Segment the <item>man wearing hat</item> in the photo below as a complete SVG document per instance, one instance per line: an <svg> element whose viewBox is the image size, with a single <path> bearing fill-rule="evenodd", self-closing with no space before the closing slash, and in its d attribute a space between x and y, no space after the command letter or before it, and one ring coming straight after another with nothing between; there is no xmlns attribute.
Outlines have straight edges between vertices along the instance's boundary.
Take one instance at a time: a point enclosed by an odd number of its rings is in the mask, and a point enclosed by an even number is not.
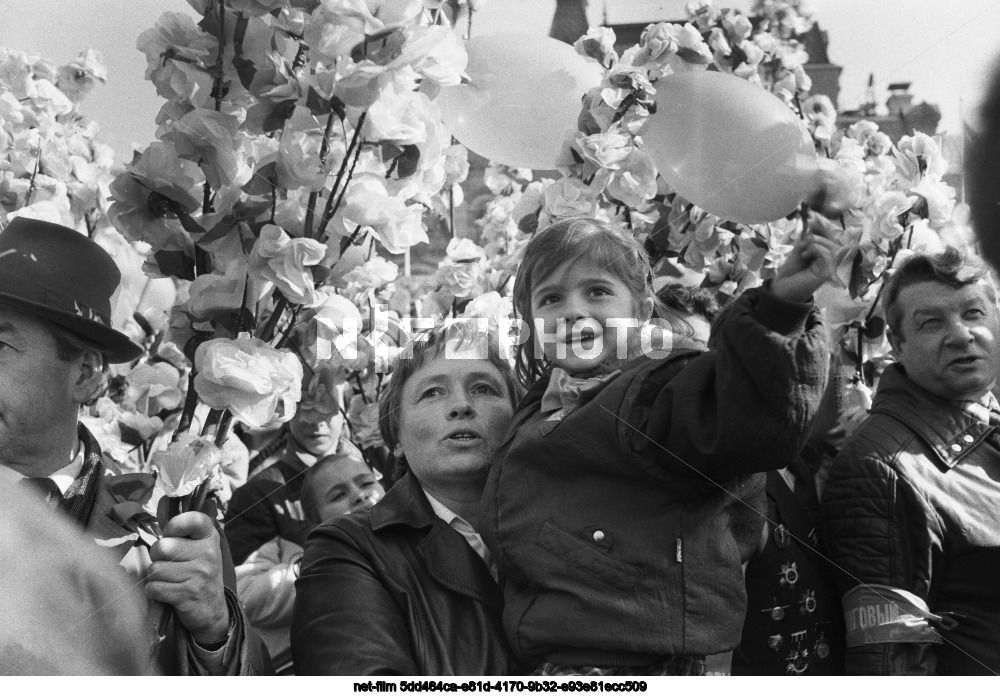
<svg viewBox="0 0 1000 696"><path fill-rule="evenodd" d="M110 255L87 237L61 225L18 217L0 232L0 464L21 475L27 487L43 492L45 499L74 519L134 577L145 581L145 594L150 601L150 630L166 638L150 640L159 670L167 674L254 674L271 669L258 640L248 628L234 592L225 585L235 585L231 559L211 518L197 511L179 514L166 525L161 539L147 533L141 506L149 500L152 476L140 474L109 476L98 442L78 420L80 406L94 401L106 387L107 364L128 362L141 356L143 350L110 326L110 301L121 275Z"/></svg>

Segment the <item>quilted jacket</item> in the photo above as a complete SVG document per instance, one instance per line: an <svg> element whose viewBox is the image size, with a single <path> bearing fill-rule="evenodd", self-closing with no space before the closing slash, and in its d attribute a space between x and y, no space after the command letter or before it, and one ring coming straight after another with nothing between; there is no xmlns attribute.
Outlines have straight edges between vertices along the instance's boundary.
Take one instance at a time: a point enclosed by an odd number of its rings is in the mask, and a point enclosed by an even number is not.
<svg viewBox="0 0 1000 696"><path fill-rule="evenodd" d="M1000 432L957 406L926 391L909 380L900 366L892 365L884 372L870 415L834 461L821 503L825 544L832 561L841 569L837 581L842 594L863 583L876 586L877 597L890 598L893 590L913 593L934 617L912 623L912 631L891 642L869 642L848 648L846 669L849 674L996 674L1000 667ZM881 622L887 611L874 611L863 620L870 626ZM859 624L857 613L846 607L845 617L848 629ZM888 606L892 612L901 610L899 601Z"/></svg>

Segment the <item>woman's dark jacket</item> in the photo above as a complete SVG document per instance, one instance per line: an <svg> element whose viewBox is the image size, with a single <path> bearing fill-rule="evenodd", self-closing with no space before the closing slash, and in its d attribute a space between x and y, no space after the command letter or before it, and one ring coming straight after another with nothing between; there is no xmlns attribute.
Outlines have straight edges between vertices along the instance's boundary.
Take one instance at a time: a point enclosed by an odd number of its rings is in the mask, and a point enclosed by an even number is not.
<svg viewBox="0 0 1000 696"><path fill-rule="evenodd" d="M292 629L292 649L296 675L504 675L510 673L510 653L501 625L502 595L488 568L462 536L435 515L416 479L408 473L371 511L319 526L308 538L296 587L296 598Z"/></svg>

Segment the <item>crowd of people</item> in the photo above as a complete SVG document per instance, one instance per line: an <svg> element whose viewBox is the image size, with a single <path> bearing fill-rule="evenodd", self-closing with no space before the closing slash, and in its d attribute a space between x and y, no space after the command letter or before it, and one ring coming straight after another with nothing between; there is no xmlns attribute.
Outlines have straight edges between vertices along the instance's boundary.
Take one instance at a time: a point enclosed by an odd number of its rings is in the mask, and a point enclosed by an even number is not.
<svg viewBox="0 0 1000 696"><path fill-rule="evenodd" d="M141 349L111 326L111 302L120 274L109 255L84 235L52 223L17 218L0 232L0 548L9 560L1 594L0 669L4 674L399 675L996 674L1000 669L1000 591L990 572L1000 565L1000 406L994 393L1000 373L1000 316L996 284L984 263L955 249L908 257L888 280L881 299L895 362L883 371L869 415L848 439L837 428L838 392L826 325L812 295L832 274L836 249L817 229L803 236L775 277L721 308L709 293L680 286L655 287L644 252L632 235L594 219L568 219L537 232L527 247L513 289L514 309L533 332L507 356L497 329L462 321L416 335L397 360L379 404L379 429L391 455L382 471L369 466L349 438L341 413L329 419L303 409L266 443L246 439L253 455L248 474L217 519L195 509L161 519L148 509L153 476L114 473L78 412L107 388L108 365L133 360ZM974 160L980 207L975 212L989 262L1000 262L995 250L997 177L989 159ZM986 130L983 151L996 152L997 132Z"/></svg>

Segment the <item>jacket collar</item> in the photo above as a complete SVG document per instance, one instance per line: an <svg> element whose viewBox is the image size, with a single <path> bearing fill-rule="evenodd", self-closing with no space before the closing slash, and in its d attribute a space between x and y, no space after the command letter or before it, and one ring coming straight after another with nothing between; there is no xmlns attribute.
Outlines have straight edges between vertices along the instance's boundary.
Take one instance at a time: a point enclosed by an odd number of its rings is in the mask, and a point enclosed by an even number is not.
<svg viewBox="0 0 1000 696"><path fill-rule="evenodd" d="M883 372L871 410L871 414L880 413L898 420L924 442L942 465L951 469L997 428L982 422L952 402L932 394L917 385L908 378L900 365L892 364Z"/></svg>
<svg viewBox="0 0 1000 696"><path fill-rule="evenodd" d="M435 514L420 485L412 473L406 473L369 512L369 524L375 533L396 525L408 526L417 529L426 529L427 533L417 545L417 549L423 559L426 569L436 582L451 590L473 598L488 605L497 613L502 612L502 594L485 563L458 532L447 525Z"/></svg>
<svg viewBox="0 0 1000 696"><path fill-rule="evenodd" d="M408 473L389 489L381 500L369 512L369 522L374 532L391 525L400 524L419 529L431 526L438 519L428 501L420 485L412 473Z"/></svg>

